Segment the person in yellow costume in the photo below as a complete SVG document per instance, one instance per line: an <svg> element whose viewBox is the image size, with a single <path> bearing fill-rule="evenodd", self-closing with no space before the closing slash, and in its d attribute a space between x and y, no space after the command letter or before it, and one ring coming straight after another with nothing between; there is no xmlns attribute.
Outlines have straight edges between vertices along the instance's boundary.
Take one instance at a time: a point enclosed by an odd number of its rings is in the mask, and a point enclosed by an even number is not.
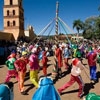
<svg viewBox="0 0 100 100"><path fill-rule="evenodd" d="M38 85L38 73L40 66L39 67L38 55L36 54L37 50L38 49L34 48L32 49L32 53L29 58L30 64L30 80L35 86L36 88L40 87Z"/></svg>

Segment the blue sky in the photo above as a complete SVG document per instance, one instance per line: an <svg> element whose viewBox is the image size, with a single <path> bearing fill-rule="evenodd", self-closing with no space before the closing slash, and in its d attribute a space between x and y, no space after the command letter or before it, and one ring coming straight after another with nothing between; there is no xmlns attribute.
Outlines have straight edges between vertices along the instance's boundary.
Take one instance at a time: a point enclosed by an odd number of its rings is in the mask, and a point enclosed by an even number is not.
<svg viewBox="0 0 100 100"><path fill-rule="evenodd" d="M34 27L35 33L37 33L38 34L51 20L55 18L56 14L55 11L56 13L56 4L57 0L23 0L24 13L25 23L25 30L28 24L33 26ZM73 21L79 19L81 19L83 21L87 18L91 16L96 16L100 14L100 12L98 12L98 8L100 4L100 0L58 0L59 2L59 16L71 29L73 25ZM3 0L0 0L0 30L3 30L3 8L2 10L3 6ZM74 31L76 32L75 28ZM53 31L52 35L54 33Z"/></svg>

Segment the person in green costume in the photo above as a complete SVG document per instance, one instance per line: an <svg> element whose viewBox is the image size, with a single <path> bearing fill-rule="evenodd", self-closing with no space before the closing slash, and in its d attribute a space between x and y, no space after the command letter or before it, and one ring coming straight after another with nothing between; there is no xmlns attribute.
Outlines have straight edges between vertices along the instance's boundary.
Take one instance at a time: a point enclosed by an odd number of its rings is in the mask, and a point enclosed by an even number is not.
<svg viewBox="0 0 100 100"><path fill-rule="evenodd" d="M17 82L19 78L18 79L18 74L15 68L14 63L16 61L15 56L16 56L15 53L12 53L9 57L9 58L6 62L6 64L8 68L7 76L6 77L5 82L9 82L12 76L16 76Z"/></svg>
<svg viewBox="0 0 100 100"><path fill-rule="evenodd" d="M81 57L81 53L80 49L77 49L76 53L76 57L80 59Z"/></svg>
<svg viewBox="0 0 100 100"><path fill-rule="evenodd" d="M92 46L90 45L89 44L88 51L92 51Z"/></svg>
<svg viewBox="0 0 100 100"><path fill-rule="evenodd" d="M96 95L95 93L89 93L84 100L100 100L100 95Z"/></svg>

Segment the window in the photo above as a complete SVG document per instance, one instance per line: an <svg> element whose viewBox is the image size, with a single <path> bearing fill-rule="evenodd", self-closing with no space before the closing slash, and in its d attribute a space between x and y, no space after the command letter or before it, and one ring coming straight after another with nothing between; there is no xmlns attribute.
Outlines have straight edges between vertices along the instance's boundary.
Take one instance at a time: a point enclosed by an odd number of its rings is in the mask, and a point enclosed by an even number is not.
<svg viewBox="0 0 100 100"><path fill-rule="evenodd" d="M20 1L20 6L21 8L22 4Z"/></svg>
<svg viewBox="0 0 100 100"><path fill-rule="evenodd" d="M15 15L15 10L13 10L13 15Z"/></svg>
<svg viewBox="0 0 100 100"><path fill-rule="evenodd" d="M13 26L17 25L16 24L15 20L14 22L13 20Z"/></svg>
<svg viewBox="0 0 100 100"><path fill-rule="evenodd" d="M7 10L7 16L9 16L9 10Z"/></svg>
<svg viewBox="0 0 100 100"><path fill-rule="evenodd" d="M21 10L20 12L20 18L21 16Z"/></svg>
<svg viewBox="0 0 100 100"><path fill-rule="evenodd" d="M23 18L23 14L22 12L22 16Z"/></svg>
<svg viewBox="0 0 100 100"><path fill-rule="evenodd" d="M7 21L7 25L9 28L10 24L10 21Z"/></svg>
<svg viewBox="0 0 100 100"><path fill-rule="evenodd" d="M13 5L13 0L10 0L10 5Z"/></svg>

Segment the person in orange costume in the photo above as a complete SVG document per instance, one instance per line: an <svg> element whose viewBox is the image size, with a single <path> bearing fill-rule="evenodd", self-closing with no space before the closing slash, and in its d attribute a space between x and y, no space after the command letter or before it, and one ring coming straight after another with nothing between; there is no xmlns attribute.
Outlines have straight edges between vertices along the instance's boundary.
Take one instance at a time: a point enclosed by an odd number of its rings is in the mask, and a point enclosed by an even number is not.
<svg viewBox="0 0 100 100"><path fill-rule="evenodd" d="M43 53L43 60L42 58L43 70L44 76L47 76L47 65L48 59L46 55L46 54L48 50L48 48L46 47L44 52Z"/></svg>
<svg viewBox="0 0 100 100"><path fill-rule="evenodd" d="M24 90L24 80L26 73L26 69L27 71L26 66L28 63L29 62L28 59L25 54L21 57L22 58L17 59L14 64L18 72L19 78L19 89L22 95L25 95L26 93Z"/></svg>
<svg viewBox="0 0 100 100"><path fill-rule="evenodd" d="M62 74L61 67L63 66L62 55L62 50L60 49L58 43L56 46L57 48L55 52L56 58L56 63L57 69L58 77L61 77L61 72Z"/></svg>

